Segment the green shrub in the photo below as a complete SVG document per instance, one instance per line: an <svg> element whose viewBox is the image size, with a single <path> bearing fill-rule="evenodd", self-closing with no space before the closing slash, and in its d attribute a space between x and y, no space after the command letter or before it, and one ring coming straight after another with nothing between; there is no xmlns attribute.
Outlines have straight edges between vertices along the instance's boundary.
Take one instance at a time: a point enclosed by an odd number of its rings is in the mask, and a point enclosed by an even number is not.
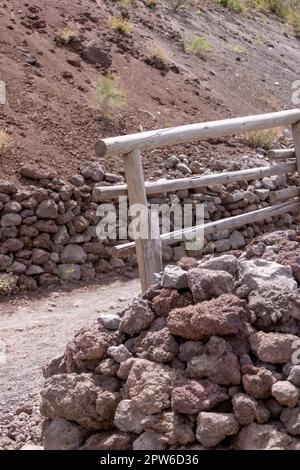
<svg viewBox="0 0 300 470"><path fill-rule="evenodd" d="M196 34L195 34L185 42L185 51L202 57L205 57L211 53L214 49L213 45L205 38Z"/></svg>
<svg viewBox="0 0 300 470"><path fill-rule="evenodd" d="M244 3L240 0L220 0L220 4L225 7L237 13L242 13L245 11L245 7Z"/></svg>
<svg viewBox="0 0 300 470"><path fill-rule="evenodd" d="M263 130L253 131L248 133L245 138L246 142L250 147L257 148L261 148L267 150L271 149L273 146L275 142L277 137L276 132L272 129L265 129Z"/></svg>
<svg viewBox="0 0 300 470"><path fill-rule="evenodd" d="M77 31L71 26L67 26L59 33L58 37L62 43L67 44L69 44L72 40L76 38L77 34Z"/></svg>
<svg viewBox="0 0 300 470"><path fill-rule="evenodd" d="M114 30L119 32L122 34L126 34L130 33L132 29L132 25L121 17L119 16L113 16L109 18L108 23L109 27L110 27Z"/></svg>
<svg viewBox="0 0 300 470"><path fill-rule="evenodd" d="M95 88L91 94L90 98L88 103L90 107L101 110L105 115L110 115L114 111L122 109L126 103L126 99L125 94L118 84L116 79L111 76L102 76L97 82Z"/></svg>
<svg viewBox="0 0 300 470"><path fill-rule="evenodd" d="M17 292L17 278L15 275L11 274L4 274L0 276L0 296L3 296L12 294L16 292Z"/></svg>

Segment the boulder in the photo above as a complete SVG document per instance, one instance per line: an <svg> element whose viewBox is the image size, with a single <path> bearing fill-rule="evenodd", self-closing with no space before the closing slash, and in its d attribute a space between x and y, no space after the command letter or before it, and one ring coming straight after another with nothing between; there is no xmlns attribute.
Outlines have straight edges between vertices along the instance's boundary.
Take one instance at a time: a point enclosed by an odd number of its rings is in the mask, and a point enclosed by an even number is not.
<svg viewBox="0 0 300 470"><path fill-rule="evenodd" d="M202 411L208 411L228 399L228 396L225 388L217 385L209 380L188 380L186 384L179 387L174 388L172 394L172 409L181 414L195 415Z"/></svg>
<svg viewBox="0 0 300 470"><path fill-rule="evenodd" d="M176 356L178 352L178 346L174 338L170 333L169 328L163 328L155 331L142 332L139 337L136 338L134 348L134 352L137 357L144 359L148 359L155 362L163 363L167 363L172 361Z"/></svg>
<svg viewBox="0 0 300 470"><path fill-rule="evenodd" d="M48 199L43 201L37 206L36 213L39 218L52 219L56 219L56 218L58 214L58 207L54 200L50 199Z"/></svg>
<svg viewBox="0 0 300 470"><path fill-rule="evenodd" d="M186 307L172 310L168 316L167 322L169 330L173 335L182 337L186 339L197 340L201 340L206 339L212 336L216 336L235 335L242 331L243 325L242 320L247 319L247 306L246 302L231 294L225 294L215 299Z"/></svg>
<svg viewBox="0 0 300 470"><path fill-rule="evenodd" d="M85 432L79 425L71 422L63 418L56 418L51 422L47 424L44 429L43 438L44 450L75 450L79 448L82 444Z"/></svg>
<svg viewBox="0 0 300 470"><path fill-rule="evenodd" d="M11 227L20 225L22 223L22 219L20 215L15 213L6 213L8 214L4 214L1 218L1 227Z"/></svg>
<svg viewBox="0 0 300 470"><path fill-rule="evenodd" d="M271 397L271 392L272 386L276 380L272 373L269 370L262 367L260 368L256 368L252 367L249 373L243 374L242 379L243 385L245 390L248 394L256 399L265 399Z"/></svg>
<svg viewBox="0 0 300 470"><path fill-rule="evenodd" d="M105 176L105 171L102 165L98 162L94 161L95 162L90 162L86 163L84 167L81 168L81 175L85 178L95 182L99 182L103 180Z"/></svg>
<svg viewBox="0 0 300 470"><path fill-rule="evenodd" d="M280 333L272 333L274 332L266 333L261 331L251 335L249 338L251 349L257 356L260 360L274 364L280 363L283 364L289 362L291 359L292 354L299 345L299 338L295 335Z"/></svg>
<svg viewBox="0 0 300 470"><path fill-rule="evenodd" d="M184 417L172 411L167 411L160 414L156 414L148 416L143 420L143 425L146 432L151 431L161 435L165 438L169 446L175 446L186 445L195 441L195 434L193 430L193 423L188 417Z"/></svg>
<svg viewBox="0 0 300 470"><path fill-rule="evenodd" d="M187 276L186 272L181 268L178 266L172 265L168 265L165 269L163 274L161 283L163 288L183 289L188 287Z"/></svg>
<svg viewBox="0 0 300 470"><path fill-rule="evenodd" d="M288 380L293 384L298 387L300 387L300 365L295 365L293 366L292 366L290 371L289 373Z"/></svg>
<svg viewBox="0 0 300 470"><path fill-rule="evenodd" d="M93 40L92 40L83 44L83 46L81 54L83 59L88 63L100 65L103 69L107 69L111 66L112 60L109 54L105 51Z"/></svg>
<svg viewBox="0 0 300 470"><path fill-rule="evenodd" d="M281 405L291 408L295 407L298 403L299 397L299 391L297 387L288 381L278 381L272 385L272 395L277 401Z"/></svg>
<svg viewBox="0 0 300 470"><path fill-rule="evenodd" d="M197 424L196 437L199 442L204 446L208 448L214 447L224 440L227 436L231 436L237 434L239 429L239 425L235 418L233 414L229 413L200 412L197 419Z"/></svg>
<svg viewBox="0 0 300 470"><path fill-rule="evenodd" d="M133 442L133 450L147 451L148 450L163 450L165 449L167 444L166 439L161 435L152 431L147 431L143 433Z"/></svg>
<svg viewBox="0 0 300 470"><path fill-rule="evenodd" d="M255 420L257 412L257 403L255 399L247 395L242 393L237 393L233 398L232 402L234 415L239 424L243 426L250 424Z"/></svg>
<svg viewBox="0 0 300 470"><path fill-rule="evenodd" d="M234 280L231 274L224 271L214 271L207 269L194 268L187 272L188 284L193 296L194 302L197 302L210 299L214 297L217 297L223 294L233 292L234 288Z"/></svg>
<svg viewBox="0 0 300 470"><path fill-rule="evenodd" d="M211 337L205 347L204 351L201 355L195 356L187 363L187 374L192 378L198 379L207 378L216 383L222 385L236 385L240 384L241 378L239 363L237 357L233 354L231 346L223 339L218 337Z"/></svg>
<svg viewBox="0 0 300 470"><path fill-rule="evenodd" d="M88 370L92 370L99 362L107 357L107 348L116 345L120 342L120 336L119 332L113 332L106 329L98 323L94 323L91 327L80 330L77 334L67 345L65 353L65 357L67 369L68 372Z"/></svg>
<svg viewBox="0 0 300 470"><path fill-rule="evenodd" d="M181 307L185 307L190 304L190 301L184 296L180 294L177 290L173 289L162 289L158 295L153 299L152 303L152 307L156 315L162 316L166 316L173 309Z"/></svg>
<svg viewBox="0 0 300 470"><path fill-rule="evenodd" d="M97 451L118 451L127 450L131 449L132 442L132 438L129 434L120 432L110 432L103 433L105 432L94 434L88 438L80 450Z"/></svg>
<svg viewBox="0 0 300 470"><path fill-rule="evenodd" d="M280 265L280 264L262 259L256 259L252 260L243 260L239 261L239 282L246 288L248 292L259 289L272 288L284 289L293 291L293 290L297 289L297 283L294 278L290 267Z"/></svg>
<svg viewBox="0 0 300 470"><path fill-rule="evenodd" d="M49 170L45 170L37 167L25 166L25 165L21 167L20 172L21 176L27 178L38 181L41 180L49 180L53 179L56 175L57 174L53 171Z"/></svg>
<svg viewBox="0 0 300 470"><path fill-rule="evenodd" d="M90 430L94 430L109 429L112 425L115 412L117 405L120 400L118 394L110 392L99 387L96 375L86 374L63 374L55 375L46 380L43 390L41 392L41 410L42 414L51 419L62 418L77 423Z"/></svg>
<svg viewBox="0 0 300 470"><path fill-rule="evenodd" d="M169 373L164 367L144 359L139 359L134 361L128 376L127 383L128 396L135 404L138 408L146 414L154 414L170 407L171 382Z"/></svg>
<svg viewBox="0 0 300 470"><path fill-rule="evenodd" d="M237 272L238 268L238 261L236 257L232 255L226 254L224 255L210 258L210 259L203 261L198 262L198 267L202 269L209 269L219 271L225 271L229 273L234 276Z"/></svg>
<svg viewBox="0 0 300 470"><path fill-rule="evenodd" d="M63 264L83 264L85 263L87 259L87 255L86 253L80 245L72 244L65 246L61 254L60 259Z"/></svg>
<svg viewBox="0 0 300 470"><path fill-rule="evenodd" d="M250 292L248 305L255 315L256 319L254 324L257 328L269 331L278 325L286 323L292 318L300 319L300 298L298 291L282 290L269 287L268 287Z"/></svg>
<svg viewBox="0 0 300 470"><path fill-rule="evenodd" d="M138 407L134 401L126 399L122 401L121 400L116 409L114 420L114 424L120 431L133 433L140 434L144 428L142 423L146 416L144 412L140 409Z"/></svg>
<svg viewBox="0 0 300 470"><path fill-rule="evenodd" d="M139 333L150 326L154 320L155 316L150 307L150 303L148 301L138 298L134 299L130 307L126 310L119 327L120 331L128 334L132 336Z"/></svg>
<svg viewBox="0 0 300 470"><path fill-rule="evenodd" d="M282 410L280 417L281 422L285 425L286 428L288 433L294 436L299 436L300 434L300 407L290 409L286 408Z"/></svg>
<svg viewBox="0 0 300 470"><path fill-rule="evenodd" d="M293 450L294 444L295 442L291 436L277 429L276 425L261 425L253 423L242 428L234 442L234 449L239 450Z"/></svg>

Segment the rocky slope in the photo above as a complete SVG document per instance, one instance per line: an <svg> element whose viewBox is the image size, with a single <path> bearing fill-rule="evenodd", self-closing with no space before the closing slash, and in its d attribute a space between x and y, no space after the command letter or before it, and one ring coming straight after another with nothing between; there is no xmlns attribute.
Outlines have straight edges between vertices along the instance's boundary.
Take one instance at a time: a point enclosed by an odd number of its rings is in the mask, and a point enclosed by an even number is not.
<svg viewBox="0 0 300 470"><path fill-rule="evenodd" d="M45 170L54 170L62 177L69 177L83 161L94 158L94 143L101 137L153 128L274 110L291 107L291 83L297 79L297 57L299 53L299 42L292 33L283 34L284 25L275 15L266 16L250 10L246 14L240 15L222 7L215 2L205 2L196 15L195 9L173 13L164 0L151 9L144 1L136 0L133 6L124 10L115 1L85 0L76 1L54 0L50 3L41 1L9 0L0 3L0 79L7 83L7 104L0 106L0 128L7 130L12 142L11 148L0 160L1 176L19 181L19 170L21 165L29 162ZM127 104L113 119L104 115L102 111L89 108L87 104L99 76L105 72L114 73L127 96ZM224 140L219 140L212 143L178 149L206 164L216 158L223 163L240 154L244 146L232 141L229 148ZM186 40L193 32L203 36L213 45L213 52L205 59L186 53L183 46ZM125 36L108 27L108 19L121 13L132 24L132 31ZM146 177L155 176L155 170L160 166L165 153L158 151L144 156ZM147 59L150 49L157 46L164 51L166 59L163 67ZM58 39L65 27L72 27L78 36L66 46ZM113 160L106 170L122 170L120 162Z"/></svg>
<svg viewBox="0 0 300 470"><path fill-rule="evenodd" d="M46 449L96 449L100 450L125 449L235 449L244 450L299 449L300 391L299 340L300 328L299 265L300 243L299 236L292 230L260 236L243 253L235 251L216 258L211 257L198 261L192 258L183 258L174 266L167 266L158 284L149 289L145 295L134 300L129 308L117 314L104 312L93 326L80 331L68 345L63 356L52 361L45 369L46 382L41 393L41 412L47 419L44 424L43 442Z"/></svg>

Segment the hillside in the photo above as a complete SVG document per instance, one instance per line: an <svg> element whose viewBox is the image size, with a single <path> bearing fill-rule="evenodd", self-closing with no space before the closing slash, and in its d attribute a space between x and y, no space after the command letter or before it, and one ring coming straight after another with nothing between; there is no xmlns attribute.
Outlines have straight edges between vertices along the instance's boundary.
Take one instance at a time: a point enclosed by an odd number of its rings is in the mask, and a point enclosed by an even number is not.
<svg viewBox="0 0 300 470"><path fill-rule="evenodd" d="M136 131L214 119L291 108L291 84L297 77L300 42L291 31L287 31L282 20L273 14L264 14L250 9L241 15L214 2L200 2L197 11L194 7L174 12L165 0L152 7L139 0L127 8L121 7L116 1L84 0L76 1L8 0L0 3L0 78L7 83L7 104L0 106L0 129L5 129L11 138L12 146L0 159L2 178L19 179L19 169L22 164L30 162L44 169L56 170L60 177L66 178L75 173L83 162L94 159L94 144L98 138ZM95 84L103 72L113 74L126 95L126 105L112 116L107 116L100 110L87 106ZM185 147L184 152L205 163L217 163L216 170L225 167L227 162L249 150L237 141L228 146L224 140L209 145L204 142L196 147ZM212 49L204 58L185 52L184 42L193 34L198 34L208 41ZM161 168L162 151L151 153L151 159L144 157L146 177L155 176L157 169ZM108 24L109 17L121 15L131 24L132 30L127 35L115 31ZM59 38L66 27L75 32L77 36L66 45ZM160 51L164 58L148 65L149 51ZM93 64L93 44L93 40L100 63ZM119 162L114 160L109 169L120 171Z"/></svg>

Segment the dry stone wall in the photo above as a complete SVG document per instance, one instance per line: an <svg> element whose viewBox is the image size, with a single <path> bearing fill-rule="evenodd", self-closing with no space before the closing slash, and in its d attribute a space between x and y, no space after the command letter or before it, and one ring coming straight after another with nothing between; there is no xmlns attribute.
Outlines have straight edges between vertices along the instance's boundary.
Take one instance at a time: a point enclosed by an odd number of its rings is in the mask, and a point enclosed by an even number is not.
<svg viewBox="0 0 300 470"><path fill-rule="evenodd" d="M23 185L21 189L11 182L0 182L0 292L5 295L17 288L34 289L38 286L50 286L60 282L84 280L90 280L99 274L117 270L129 271L136 262L112 258L111 252L112 246L116 244L115 240L98 241L96 228L100 218L97 214L97 206L104 203L99 201L99 193L97 186L117 184L123 181L121 176L105 172L104 166L97 162L90 162L67 182L63 181L53 174L43 172L30 167L21 167L21 176ZM234 183L224 186L216 185L206 188L180 191L149 198L149 203L166 203L172 207L189 203L193 204L195 211L196 203L205 203L205 221L216 220L261 208L272 204L274 191L295 184L293 178L287 179L285 175L280 175L255 181ZM238 231L220 233L208 238L203 252L221 252L242 247L258 233L291 226L294 220L290 214L285 214L280 217L258 224L248 226ZM179 243L178 246L164 248L164 261L178 260L185 255L184 245ZM197 256L201 253L192 253Z"/></svg>

